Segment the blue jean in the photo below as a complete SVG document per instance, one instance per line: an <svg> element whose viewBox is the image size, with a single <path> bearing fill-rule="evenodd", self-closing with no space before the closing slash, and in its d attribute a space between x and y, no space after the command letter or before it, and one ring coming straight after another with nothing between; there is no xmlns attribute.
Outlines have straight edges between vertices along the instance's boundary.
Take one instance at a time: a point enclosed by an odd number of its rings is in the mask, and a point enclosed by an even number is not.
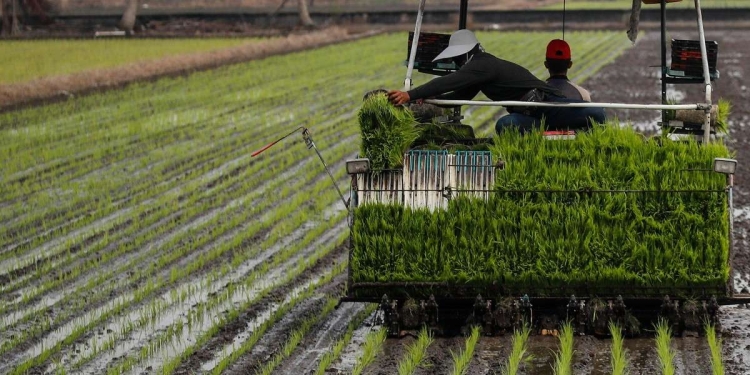
<svg viewBox="0 0 750 375"><path fill-rule="evenodd" d="M592 121L596 123L604 123L606 119L605 113L603 108L582 108L560 107L539 107L531 117L520 113L511 113L498 119L496 126L497 134L507 129L517 128L521 134L531 131L532 129L541 125L541 121L544 117L545 128L549 130L565 130L588 129L592 126ZM548 102L585 103L585 101L565 98L551 95L544 100Z"/></svg>

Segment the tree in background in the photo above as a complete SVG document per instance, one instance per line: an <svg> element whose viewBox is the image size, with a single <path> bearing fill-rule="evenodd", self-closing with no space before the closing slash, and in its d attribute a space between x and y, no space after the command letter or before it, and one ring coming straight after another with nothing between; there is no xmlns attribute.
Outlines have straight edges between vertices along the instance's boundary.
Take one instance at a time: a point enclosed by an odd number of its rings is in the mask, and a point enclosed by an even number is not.
<svg viewBox="0 0 750 375"><path fill-rule="evenodd" d="M307 0L298 0L298 11L301 25L308 27L316 25L315 24L310 15ZM285 6L288 0L282 0L279 6L272 12L270 16L273 17Z"/></svg>
<svg viewBox="0 0 750 375"><path fill-rule="evenodd" d="M16 0L0 0L0 35L18 35L20 32L18 17L19 5Z"/></svg>
<svg viewBox="0 0 750 375"><path fill-rule="evenodd" d="M125 0L127 1L125 10L119 24L120 29L125 30L128 34L132 34L136 19L138 11L140 7L141 0Z"/></svg>
<svg viewBox="0 0 750 375"><path fill-rule="evenodd" d="M307 2L307 0L298 0L298 4L300 21L303 26L314 26L314 22L311 17L309 13Z"/></svg>

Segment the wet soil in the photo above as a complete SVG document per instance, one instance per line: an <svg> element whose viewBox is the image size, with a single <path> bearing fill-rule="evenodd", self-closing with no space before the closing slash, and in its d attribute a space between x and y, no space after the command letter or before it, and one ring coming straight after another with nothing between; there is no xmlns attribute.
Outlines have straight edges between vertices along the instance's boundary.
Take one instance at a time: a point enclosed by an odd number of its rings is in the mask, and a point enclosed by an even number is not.
<svg viewBox="0 0 750 375"><path fill-rule="evenodd" d="M364 310L367 304L363 303L343 303L327 317L315 326L305 337L298 347L289 358L284 361L275 372L282 374L290 374L294 373L303 374L314 374L322 356L330 351L338 340L344 335L350 323L358 314Z"/></svg>
<svg viewBox="0 0 750 375"><path fill-rule="evenodd" d="M175 374L191 374L201 367L202 363L211 360L220 349L231 343L238 334L242 333L257 316L275 304L282 302L287 294L296 288L302 285L316 275L319 275L327 268L348 251L348 246L344 242L319 261L312 267L297 277L293 282L277 288L245 311L236 319L223 326L209 341L182 362L180 366L176 369ZM345 279L343 275L333 279L331 283L320 288L319 293L325 293L331 295L340 295L343 289ZM268 347L279 347L284 344L288 335L286 334L270 335L268 332L258 345L262 344ZM305 306L304 302L293 309L287 316L293 316L295 312L300 312L300 306ZM254 362L245 358L248 366ZM300 323L305 317L297 316ZM318 298L321 305L324 299ZM289 326L289 331L295 328Z"/></svg>
<svg viewBox="0 0 750 375"><path fill-rule="evenodd" d="M500 374L506 358L510 355L512 336L507 335L496 337L481 337L476 346L474 355L466 374Z"/></svg>
<svg viewBox="0 0 750 375"><path fill-rule="evenodd" d="M464 348L465 337L461 336L447 338L438 338L429 346L425 357L421 366L415 373L415 375L446 374L451 374L453 363L452 352L457 353Z"/></svg>
<svg viewBox="0 0 750 375"><path fill-rule="evenodd" d="M242 356L223 373L241 375L242 374L256 373L282 349L294 330L298 328L303 321L320 314L327 297L333 297L342 295L346 278L346 275L340 275L329 284L324 286L312 297L301 302L276 323L269 330L248 353ZM307 333L308 338L310 333Z"/></svg>
<svg viewBox="0 0 750 375"><path fill-rule="evenodd" d="M363 373L366 375L385 375L398 373L398 363L405 355L408 347L416 341L415 337L411 336L406 336L402 338L388 338L383 346L383 351L376 357L375 361L368 366Z"/></svg>

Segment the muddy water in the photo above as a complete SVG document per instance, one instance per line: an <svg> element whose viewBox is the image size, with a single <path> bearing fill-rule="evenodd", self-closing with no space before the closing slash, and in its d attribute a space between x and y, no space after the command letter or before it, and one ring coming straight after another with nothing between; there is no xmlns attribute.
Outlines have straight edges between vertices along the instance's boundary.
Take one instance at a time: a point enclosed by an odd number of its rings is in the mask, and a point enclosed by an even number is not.
<svg viewBox="0 0 750 375"><path fill-rule="evenodd" d="M383 352L377 356L374 362L365 369L364 374L367 375L385 375L397 373L398 363L404 356L408 347L414 343L415 338L411 336L409 336L402 338L391 338L387 339L383 346Z"/></svg>
<svg viewBox="0 0 750 375"><path fill-rule="evenodd" d="M373 313L369 318L365 320L365 323L353 332L352 339L343 350L340 357L329 370L331 370L335 373L351 373L358 360L362 353L362 348L366 340L367 335L371 332L381 329L381 326L373 324L376 320L376 313Z"/></svg>
<svg viewBox="0 0 750 375"><path fill-rule="evenodd" d="M415 375L450 374L452 369L453 363L452 352L457 353L464 348L465 337L461 336L456 337L436 339L428 348L423 364L416 372Z"/></svg>
<svg viewBox="0 0 750 375"><path fill-rule="evenodd" d="M744 306L731 306L721 308L722 313L721 326L722 324L723 355L727 374L746 374L750 373L750 310Z"/></svg>
<svg viewBox="0 0 750 375"><path fill-rule="evenodd" d="M511 336L501 336L499 337L481 337L476 346L474 356L467 372L469 374L491 374L499 371L505 363L501 361L509 356L511 348Z"/></svg>

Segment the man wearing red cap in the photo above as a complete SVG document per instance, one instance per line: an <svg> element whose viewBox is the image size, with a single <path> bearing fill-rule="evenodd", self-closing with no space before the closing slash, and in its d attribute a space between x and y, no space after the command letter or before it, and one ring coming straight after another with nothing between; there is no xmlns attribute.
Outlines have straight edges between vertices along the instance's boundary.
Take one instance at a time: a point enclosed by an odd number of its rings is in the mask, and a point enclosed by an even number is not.
<svg viewBox="0 0 750 375"><path fill-rule="evenodd" d="M572 66L570 45L563 40L555 39L550 41L547 47L545 66L548 70L550 75L546 82L551 86L556 88L563 93L566 98L571 99L582 100L591 102L590 94L587 90L570 81L567 76L568 69Z"/></svg>
<svg viewBox="0 0 750 375"><path fill-rule="evenodd" d="M570 103L583 101L565 98L562 92L537 78L526 69L512 62L500 59L484 51L474 34L466 29L455 32L451 37L448 46L435 60L450 59L459 67L458 71L432 80L425 84L407 91L392 90L388 92L389 99L393 105L401 105L413 101L430 98L461 100L470 100L481 91L492 101L528 101L565 102ZM577 108L562 106L553 107L508 107L509 114L500 118L495 125L498 133L513 127L524 133L546 121L547 127L553 129L579 129L591 127L592 122L602 123L606 120L603 108Z"/></svg>

